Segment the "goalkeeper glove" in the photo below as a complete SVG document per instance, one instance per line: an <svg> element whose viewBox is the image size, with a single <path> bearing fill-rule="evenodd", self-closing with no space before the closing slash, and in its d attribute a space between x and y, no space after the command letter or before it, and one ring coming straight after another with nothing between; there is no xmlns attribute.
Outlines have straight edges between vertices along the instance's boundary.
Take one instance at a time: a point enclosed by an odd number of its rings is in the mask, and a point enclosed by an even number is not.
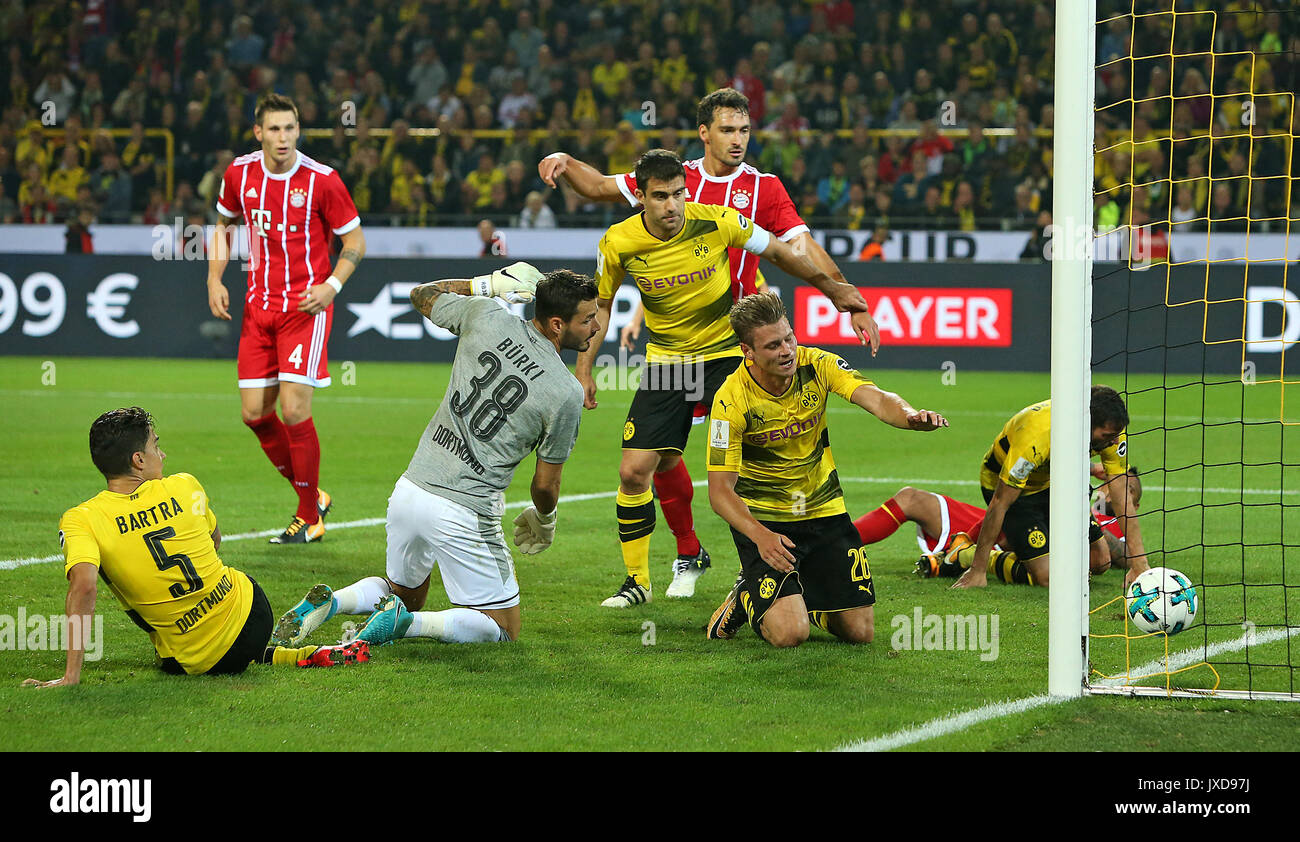
<svg viewBox="0 0 1300 842"><path fill-rule="evenodd" d="M529 506L514 519L514 541L521 552L525 554L536 554L541 552L553 543L556 527L558 509L547 514L539 513L535 506Z"/></svg>
<svg viewBox="0 0 1300 842"><path fill-rule="evenodd" d="M499 297L511 303L529 302L533 299L537 284L545 278L544 274L526 262L517 262L504 268L496 270L489 275L477 276L471 280L471 291L474 295Z"/></svg>

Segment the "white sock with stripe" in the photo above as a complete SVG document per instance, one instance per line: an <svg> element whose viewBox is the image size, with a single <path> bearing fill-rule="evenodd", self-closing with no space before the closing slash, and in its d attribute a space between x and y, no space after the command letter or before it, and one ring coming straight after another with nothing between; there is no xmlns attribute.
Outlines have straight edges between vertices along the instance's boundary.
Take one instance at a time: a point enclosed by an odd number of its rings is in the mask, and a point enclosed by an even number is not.
<svg viewBox="0 0 1300 842"><path fill-rule="evenodd" d="M368 577L340 590L334 592L336 609L335 614L370 614L377 603L392 593L387 580L382 577Z"/></svg>
<svg viewBox="0 0 1300 842"><path fill-rule="evenodd" d="M413 612L413 620L405 635L406 638L419 637L428 637L451 643L477 643L509 641L504 631L491 617L477 610L465 608L452 608L442 611L425 611Z"/></svg>

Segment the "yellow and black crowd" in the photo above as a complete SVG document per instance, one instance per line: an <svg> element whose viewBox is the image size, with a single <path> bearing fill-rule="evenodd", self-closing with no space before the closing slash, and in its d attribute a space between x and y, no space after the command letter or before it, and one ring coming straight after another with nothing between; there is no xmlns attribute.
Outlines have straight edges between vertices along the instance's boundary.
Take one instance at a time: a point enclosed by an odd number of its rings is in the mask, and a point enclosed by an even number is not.
<svg viewBox="0 0 1300 842"><path fill-rule="evenodd" d="M501 224L534 227L607 224L628 209L596 204L540 184L535 163L549 152L565 151L605 172L629 171L640 153L656 145L698 157L695 105L709 90L734 86L751 101L750 163L781 176L804 219L821 228L1040 229L1050 222L1053 110L1054 21L1050 4L1033 0L903 0L798 2L711 0L565 0L321 0L310 5L269 0L11 0L0 11L0 103L0 222L194 222L209 219L222 172L233 157L255 149L251 119L257 97L271 90L291 96L300 109L302 151L341 171L367 225ZM1288 218L1294 127L1289 91L1297 89L1300 18L1284 0L1142 0L1139 11L1177 11L1148 17L1122 17L1097 29L1097 227L1232 220ZM1179 53L1134 61L1122 56Z"/></svg>

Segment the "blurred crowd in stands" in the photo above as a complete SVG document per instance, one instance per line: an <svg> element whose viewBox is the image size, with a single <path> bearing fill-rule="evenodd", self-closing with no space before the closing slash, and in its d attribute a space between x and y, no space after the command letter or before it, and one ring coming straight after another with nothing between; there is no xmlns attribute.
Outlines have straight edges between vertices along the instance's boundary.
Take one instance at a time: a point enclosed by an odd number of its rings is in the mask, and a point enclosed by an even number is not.
<svg viewBox="0 0 1300 842"><path fill-rule="evenodd" d="M639 3L482 0L228 0L82 0L75 2L10 1L1 12L0 222L164 222L209 219L222 172L235 156L257 149L251 126L254 103L267 90L292 96L300 110L303 152L340 170L367 225L473 224L482 219L511 226L604 225L630 212L626 206L591 205L567 190L552 190L537 180L537 160L564 150L608 173L629 171L642 151L660 145L689 158L703 154L694 123L697 99L718 87L735 87L750 99L751 164L780 175L803 217L821 228L1040 229L1051 220L1054 24L1050 3L1033 0L904 0L802 2L707 0L649 0ZM1174 9L1187 14L1119 18L1098 28L1096 215L1098 228L1167 221L1194 227L1206 219L1288 219L1293 171L1294 111L1300 19L1287 0L1150 0L1139 11ZM164 131L173 139L170 171Z"/></svg>

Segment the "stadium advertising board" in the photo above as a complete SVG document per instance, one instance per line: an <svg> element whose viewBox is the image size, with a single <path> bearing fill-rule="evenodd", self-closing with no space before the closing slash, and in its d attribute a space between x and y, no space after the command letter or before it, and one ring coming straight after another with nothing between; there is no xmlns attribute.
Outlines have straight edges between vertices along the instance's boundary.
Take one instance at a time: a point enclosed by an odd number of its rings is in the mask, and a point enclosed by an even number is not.
<svg viewBox="0 0 1300 842"><path fill-rule="evenodd" d="M893 346L973 346L1008 347L1012 345L1012 292L1011 288L861 287L861 292L879 326L883 343ZM830 301L808 286L799 286L794 291L794 320L796 333L801 341L817 345L857 344L846 314L836 312Z"/></svg>
<svg viewBox="0 0 1300 842"><path fill-rule="evenodd" d="M883 348L875 359L850 336L843 320L817 292L770 266L763 267L769 284L781 294L801 342L829 347L863 370L878 368L1045 371L1049 367L1050 268L1047 264L970 265L918 275L915 264L844 264L845 276L862 290L882 330ZM145 256L0 255L0 354L56 357L71 355L224 358L234 362L245 281L236 267L226 271L234 322L217 321L209 313L203 266L193 261L157 261ZM1242 266L1211 266L1208 305L1198 301L1206 291L1206 268L1190 266L1133 273L1099 269L1094 294L1094 357L1100 370L1193 371L1239 372L1248 361L1261 373L1278 371L1284 350L1300 345L1300 300L1284 285L1281 266L1252 267L1247 280ZM352 360L450 361L455 347L450 334L419 317L407 300L411 287L426 280L475 276L505 263L501 260L367 259L336 302L330 349L331 363ZM617 293L604 349L616 356L618 332L629 320L638 297L634 288L627 284ZM591 272L591 262L538 260L541 270L569 267Z"/></svg>
<svg viewBox="0 0 1300 842"><path fill-rule="evenodd" d="M1020 261L1031 236L1027 231L926 231L893 229L882 249L885 262L950 262L1007 263ZM162 260L192 259L202 255L211 232L197 226L186 227L179 225L95 225L91 227L96 255L149 255ZM1189 232L1172 234L1168 243L1175 262L1201 260L1228 261L1248 258L1252 261L1300 261L1300 239L1280 233L1220 233ZM477 258L483 247L476 228L366 227L367 258ZM509 255L516 259L587 259L593 256L604 228L561 228L543 229L501 228ZM0 253L59 254L65 252L65 225L0 225ZM812 234L839 263L856 263L871 231L819 230ZM1094 259L1105 263L1129 258L1128 239L1123 229L1095 240ZM247 255L247 234L242 225L238 231L237 255Z"/></svg>

